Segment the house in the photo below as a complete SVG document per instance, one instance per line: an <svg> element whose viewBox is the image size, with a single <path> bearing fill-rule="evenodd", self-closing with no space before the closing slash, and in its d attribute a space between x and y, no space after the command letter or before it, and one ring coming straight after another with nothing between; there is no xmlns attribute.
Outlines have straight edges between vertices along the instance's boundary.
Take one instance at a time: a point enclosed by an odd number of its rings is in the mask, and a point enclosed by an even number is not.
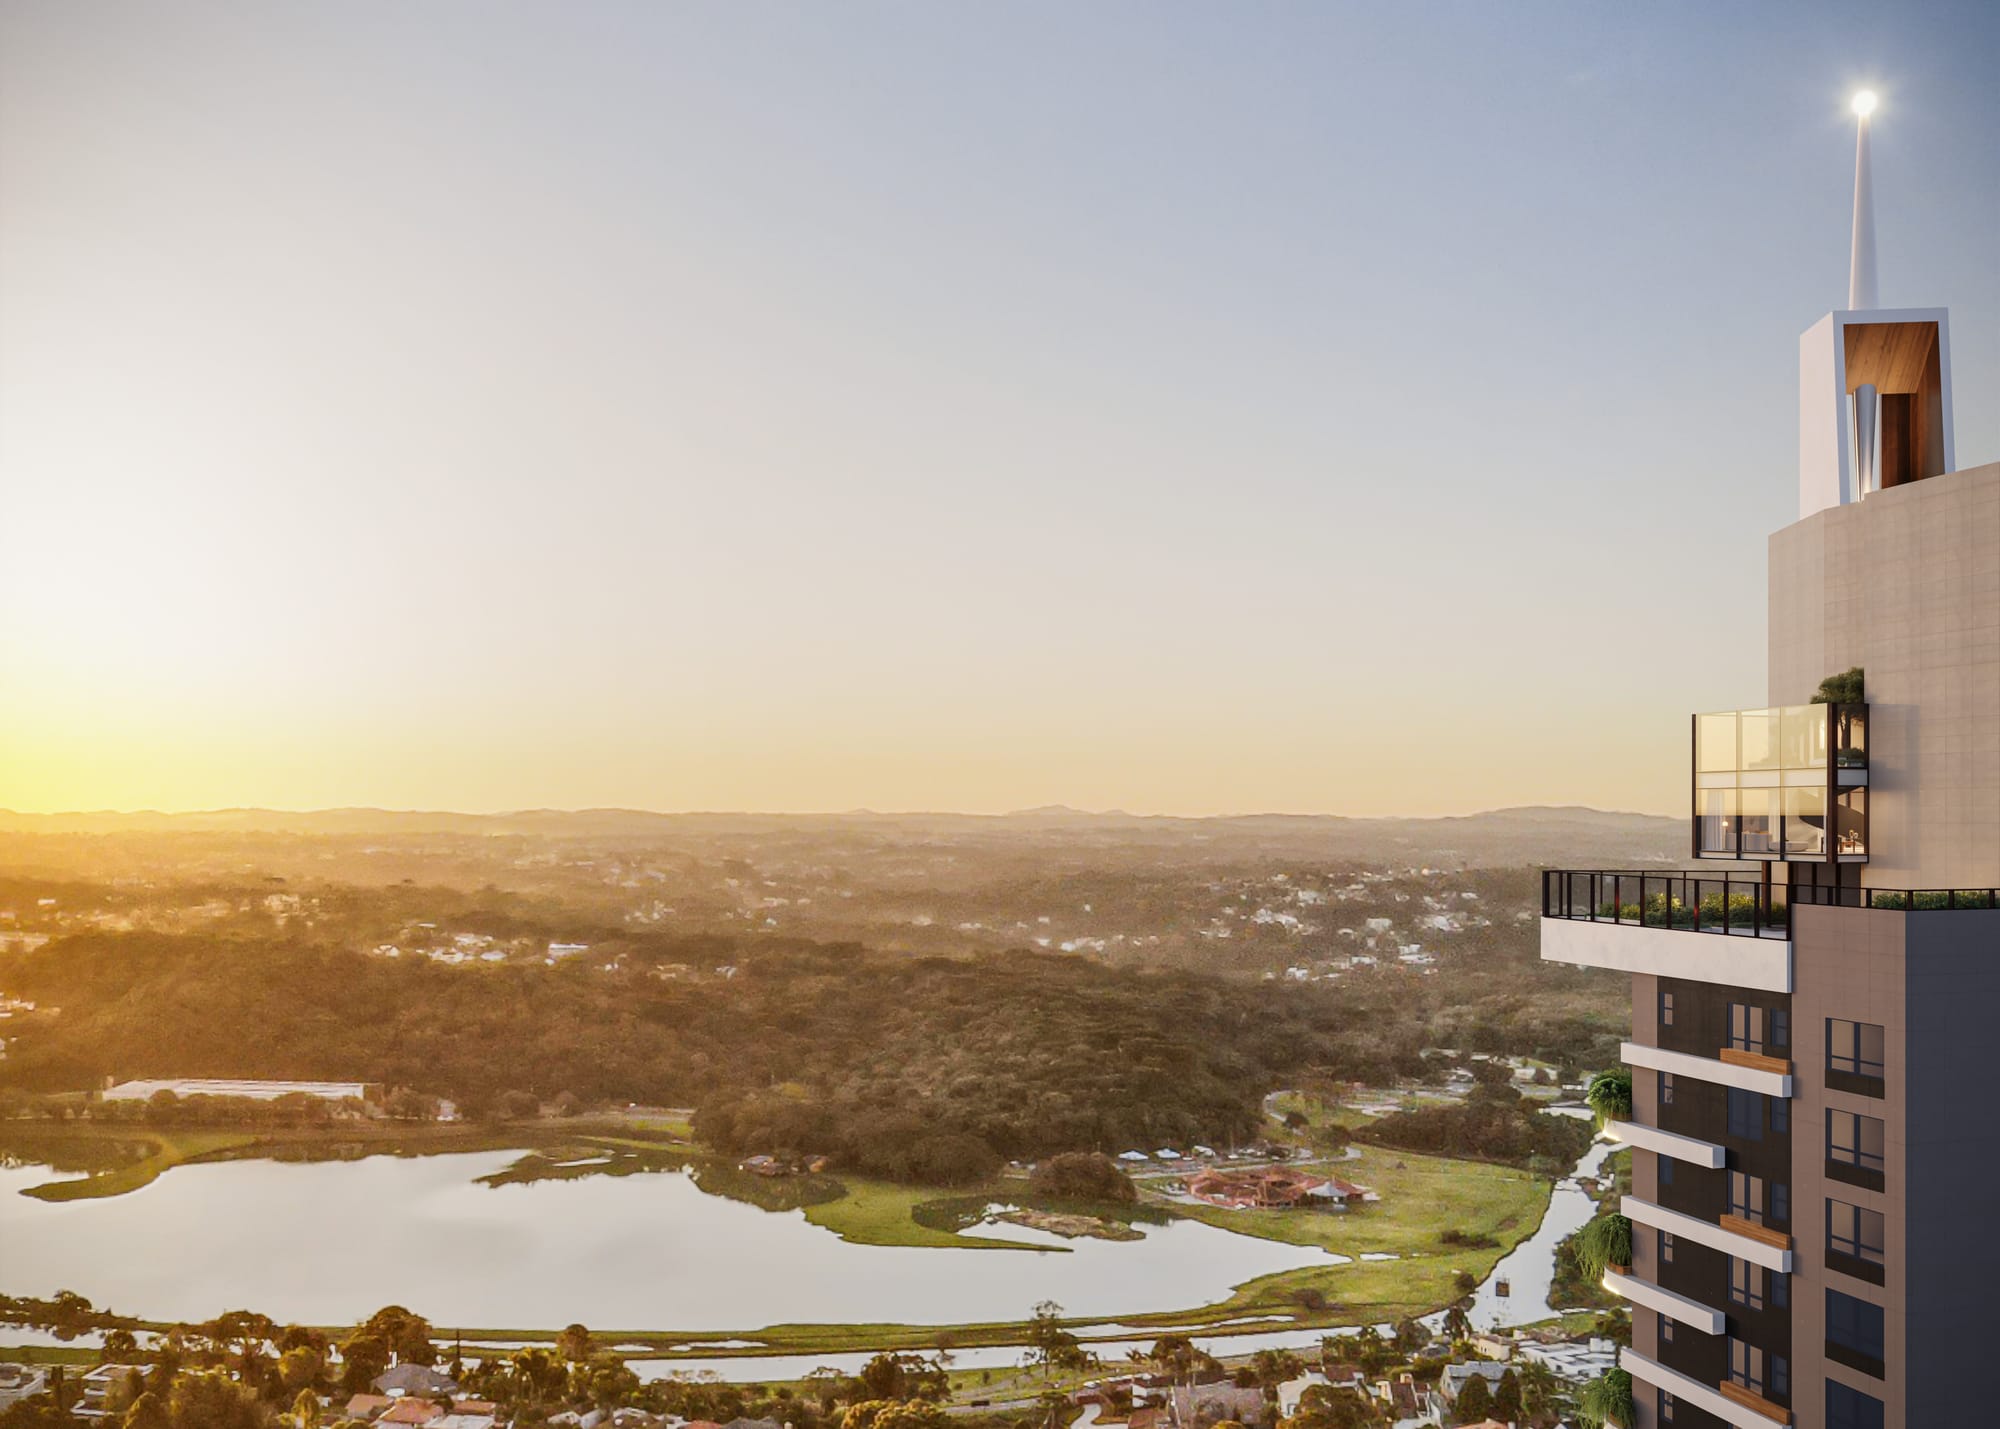
<svg viewBox="0 0 2000 1429"><path fill-rule="evenodd" d="M350 1398L343 1411L344 1417L351 1419L370 1420L393 1405L395 1401L388 1396L376 1394L356 1394Z"/></svg>
<svg viewBox="0 0 2000 1429"><path fill-rule="evenodd" d="M1416 1429L1420 1426L1439 1425L1443 1421L1442 1402L1429 1386L1418 1382L1407 1372L1392 1381L1381 1381L1376 1386L1376 1394L1386 1405L1396 1429Z"/></svg>
<svg viewBox="0 0 2000 1429"><path fill-rule="evenodd" d="M82 1375L80 1381L81 1397L73 1411L78 1417L89 1419L105 1418L110 1411L107 1404L116 1391L144 1378L146 1366L121 1364L102 1364Z"/></svg>
<svg viewBox="0 0 2000 1429"><path fill-rule="evenodd" d="M1303 1396L1307 1390L1316 1386L1331 1386L1331 1381L1326 1374L1316 1371L1308 1371L1299 1377L1282 1383L1278 1386L1278 1404L1280 1417L1288 1418L1296 1414Z"/></svg>
<svg viewBox="0 0 2000 1429"><path fill-rule="evenodd" d="M406 1362L393 1366L373 1381L373 1387L380 1393L395 1396L409 1395L447 1397L457 1396L459 1385L448 1374L430 1367Z"/></svg>
<svg viewBox="0 0 2000 1429"><path fill-rule="evenodd" d="M437 1403L420 1397L406 1397L399 1399L377 1418L376 1424L411 1425L428 1425L444 1416L445 1412Z"/></svg>
<svg viewBox="0 0 2000 1429"><path fill-rule="evenodd" d="M1167 1410L1161 1407L1149 1406L1141 1408L1134 1408L1127 1417L1127 1429L1166 1429Z"/></svg>
<svg viewBox="0 0 2000 1429"><path fill-rule="evenodd" d="M1261 1426L1267 1422L1267 1406L1261 1389L1237 1387L1233 1382L1225 1380L1191 1386L1176 1386L1172 1393L1172 1422L1176 1429L1203 1429L1223 1421L1236 1421L1248 1426Z"/></svg>
<svg viewBox="0 0 2000 1429"><path fill-rule="evenodd" d="M48 1384L46 1372L34 1366L11 1363L0 1363L0 1409L43 1392Z"/></svg>
<svg viewBox="0 0 2000 1429"><path fill-rule="evenodd" d="M549 1417L548 1424L552 1425L567 1426L567 1429L597 1429L607 1418L605 1411L594 1408L583 1413L572 1410L565 1411Z"/></svg>
<svg viewBox="0 0 2000 1429"><path fill-rule="evenodd" d="M1438 1385L1438 1391L1447 1404L1455 1404L1467 1383L1474 1377L1486 1379L1489 1390L1496 1388L1509 1368L1505 1363L1483 1360L1451 1363L1444 1366Z"/></svg>
<svg viewBox="0 0 2000 1429"><path fill-rule="evenodd" d="M465 1413L455 1409L428 1422L427 1429L495 1429L496 1417L493 1412L477 1413Z"/></svg>

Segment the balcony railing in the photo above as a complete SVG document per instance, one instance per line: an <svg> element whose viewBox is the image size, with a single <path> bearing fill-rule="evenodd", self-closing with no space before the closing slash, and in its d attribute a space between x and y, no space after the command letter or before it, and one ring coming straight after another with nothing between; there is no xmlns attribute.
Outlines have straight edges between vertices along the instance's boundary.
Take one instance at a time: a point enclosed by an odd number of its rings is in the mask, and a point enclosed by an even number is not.
<svg viewBox="0 0 2000 1429"><path fill-rule="evenodd" d="M1767 884L1756 874L1702 874L1677 872L1547 870L1543 874L1543 916L1708 933L1781 937L1790 935L1785 886Z"/></svg>
<svg viewBox="0 0 2000 1429"><path fill-rule="evenodd" d="M1789 891L1792 901L1800 904L1899 911L1968 911L2000 909L2000 888L1890 889L1796 885Z"/></svg>

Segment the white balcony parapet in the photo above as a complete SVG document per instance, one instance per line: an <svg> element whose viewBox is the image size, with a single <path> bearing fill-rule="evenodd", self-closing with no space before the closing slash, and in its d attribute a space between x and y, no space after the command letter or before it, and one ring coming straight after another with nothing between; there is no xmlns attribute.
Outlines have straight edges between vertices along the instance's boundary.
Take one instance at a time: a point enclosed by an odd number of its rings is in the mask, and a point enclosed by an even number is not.
<svg viewBox="0 0 2000 1429"><path fill-rule="evenodd" d="M1715 1058L1698 1056L1631 1042L1621 1043L1621 1058L1628 1066L1671 1073L1677 1076L1788 1099L1794 1095L1794 1078L1789 1074L1738 1065Z"/></svg>
<svg viewBox="0 0 2000 1429"><path fill-rule="evenodd" d="M1653 1310L1704 1334L1717 1335L1724 1333L1726 1326L1725 1313L1634 1276L1612 1270L1606 1272L1603 1281L1605 1288L1636 1305Z"/></svg>
<svg viewBox="0 0 2000 1429"><path fill-rule="evenodd" d="M1672 1394L1675 1398L1741 1429L1771 1429L1781 1422L1722 1395L1718 1389L1683 1373L1669 1368L1627 1346L1621 1349L1618 1363L1633 1377Z"/></svg>
<svg viewBox="0 0 2000 1429"><path fill-rule="evenodd" d="M1672 1210L1627 1194L1621 1199L1620 1212L1630 1220L1781 1273L1792 1273L1795 1252L1726 1228L1720 1224Z"/></svg>
<svg viewBox="0 0 2000 1429"><path fill-rule="evenodd" d="M1544 916L1541 921L1541 956L1543 960L1779 993L1793 992L1792 942L1787 938L1772 936L1742 936L1605 921Z"/></svg>
<svg viewBox="0 0 2000 1429"><path fill-rule="evenodd" d="M1670 1157L1679 1161L1708 1169L1722 1169L1726 1163L1726 1150L1721 1146L1684 1135L1665 1131L1657 1127L1630 1120L1614 1120L1606 1124L1605 1135L1610 1140Z"/></svg>

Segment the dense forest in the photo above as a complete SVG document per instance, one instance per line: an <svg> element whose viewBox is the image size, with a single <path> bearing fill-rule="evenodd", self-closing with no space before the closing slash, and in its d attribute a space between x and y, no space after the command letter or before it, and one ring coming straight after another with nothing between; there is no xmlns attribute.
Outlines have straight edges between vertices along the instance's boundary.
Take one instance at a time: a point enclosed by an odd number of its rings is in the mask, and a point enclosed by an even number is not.
<svg viewBox="0 0 2000 1429"><path fill-rule="evenodd" d="M854 946L759 943L737 951L714 939L659 950L665 962L737 958L732 975L687 981L632 962L609 971L578 962L465 969L316 945L139 934L83 934L0 959L0 988L58 1011L24 1019L0 1072L6 1083L39 1091L96 1086L106 1077L229 1076L363 1080L450 1096L472 1115L492 1114L510 1093L701 1107L698 1131L723 1150L824 1153L855 1169L947 1182L984 1173L998 1158L1242 1138L1255 1134L1261 1094L1303 1073L1374 1080L1420 1070L1425 1028L1382 991L1304 987L1168 971L1131 971L1054 953L997 953L954 959L876 954Z"/></svg>

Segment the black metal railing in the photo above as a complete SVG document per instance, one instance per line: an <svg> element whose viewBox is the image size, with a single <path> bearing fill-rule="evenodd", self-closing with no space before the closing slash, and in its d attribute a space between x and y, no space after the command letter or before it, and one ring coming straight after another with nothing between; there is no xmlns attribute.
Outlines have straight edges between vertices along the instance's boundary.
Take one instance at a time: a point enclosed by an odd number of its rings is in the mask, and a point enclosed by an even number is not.
<svg viewBox="0 0 2000 1429"><path fill-rule="evenodd" d="M1790 930L1785 886L1767 885L1759 874L1705 874L1677 871L1546 870L1543 874L1543 916L1708 933L1782 937Z"/></svg>
<svg viewBox="0 0 2000 1429"><path fill-rule="evenodd" d="M2000 909L2000 888L1918 889L1867 888L1797 885L1790 890L1791 900L1799 904L1898 911L1963 911Z"/></svg>

